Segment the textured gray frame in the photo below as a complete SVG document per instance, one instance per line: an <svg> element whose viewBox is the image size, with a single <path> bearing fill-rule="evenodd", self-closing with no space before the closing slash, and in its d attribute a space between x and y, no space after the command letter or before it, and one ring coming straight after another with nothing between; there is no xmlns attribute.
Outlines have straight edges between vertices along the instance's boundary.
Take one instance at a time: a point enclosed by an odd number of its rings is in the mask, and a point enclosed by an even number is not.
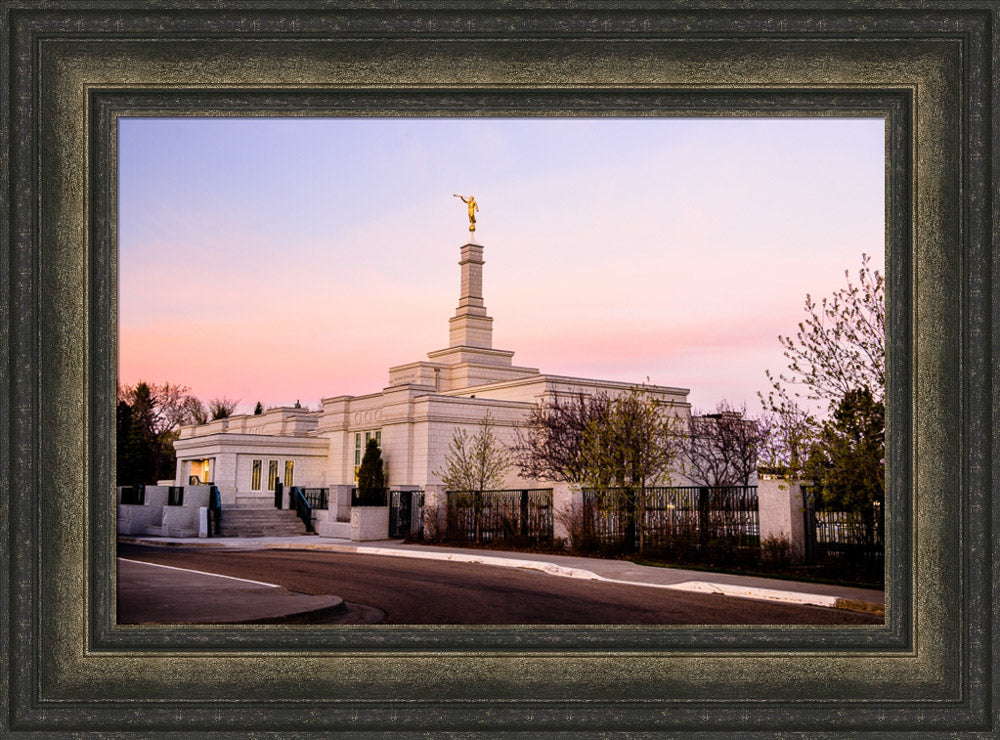
<svg viewBox="0 0 1000 740"><path fill-rule="evenodd" d="M998 5L991 2L618 2L315 2L129 2L0 0L2 149L0 285L2 526L0 731L11 737L69 733L153 737L164 733L298 736L347 731L402 737L436 731L584 735L688 732L731 737L783 732L812 738L863 730L866 736L991 737L998 731L997 571L996 370L996 217ZM889 447L887 615L885 627L632 628L119 627L114 623L113 410L116 353L115 122L120 115L255 112L279 114L562 115L879 115L887 119L887 270L889 281Z"/></svg>

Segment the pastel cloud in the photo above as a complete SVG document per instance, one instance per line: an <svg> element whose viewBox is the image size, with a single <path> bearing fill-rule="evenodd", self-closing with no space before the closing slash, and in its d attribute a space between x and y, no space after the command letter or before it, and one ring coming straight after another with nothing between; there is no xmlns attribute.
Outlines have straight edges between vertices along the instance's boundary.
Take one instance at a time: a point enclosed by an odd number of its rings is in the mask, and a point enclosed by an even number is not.
<svg viewBox="0 0 1000 740"><path fill-rule="evenodd" d="M864 251L881 264L883 247L882 123L878 121L515 121L418 121L204 122L134 121L122 127L122 175L120 376L125 383L144 378L186 383L203 398L221 395L268 403L311 402L332 394L371 392L383 387L388 366L413 361L447 344L447 321L458 299L458 246L468 237L463 208L450 193L475 193L481 207L477 237L486 247L485 302L495 321L494 346L516 351L515 361L553 372L692 386L692 399L708 407L721 397L752 400L766 369L783 366L777 335L795 330L805 294L825 295L843 285L843 269L855 270Z"/></svg>

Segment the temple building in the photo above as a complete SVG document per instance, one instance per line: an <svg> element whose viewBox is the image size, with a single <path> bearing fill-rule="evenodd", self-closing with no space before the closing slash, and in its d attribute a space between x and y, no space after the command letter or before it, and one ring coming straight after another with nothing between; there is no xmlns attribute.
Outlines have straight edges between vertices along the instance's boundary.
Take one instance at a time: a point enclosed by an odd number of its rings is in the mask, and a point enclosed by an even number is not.
<svg viewBox="0 0 1000 740"><path fill-rule="evenodd" d="M535 405L562 394L623 393L636 384L549 374L513 364L514 352L492 347L493 318L488 315L483 297L483 246L476 242L474 236L460 248L461 287L458 308L449 321L449 346L427 353L427 359L388 368L388 384L377 392L360 396L339 395L323 399L317 412L287 407L274 408L258 415L240 415L203 424L182 427L175 445L177 460L176 485L185 485L195 476L201 481L212 481L220 489L223 505L270 506L276 481L291 486L328 488L353 485L367 440L374 437L380 443L388 487L400 490L438 488L449 445L458 427L474 433L487 412L493 421L495 435L504 442L513 443L517 427ZM681 415L690 415L687 389L661 386L645 386L648 391L674 404ZM522 480L513 469L507 479L507 488L537 487L539 482Z"/></svg>

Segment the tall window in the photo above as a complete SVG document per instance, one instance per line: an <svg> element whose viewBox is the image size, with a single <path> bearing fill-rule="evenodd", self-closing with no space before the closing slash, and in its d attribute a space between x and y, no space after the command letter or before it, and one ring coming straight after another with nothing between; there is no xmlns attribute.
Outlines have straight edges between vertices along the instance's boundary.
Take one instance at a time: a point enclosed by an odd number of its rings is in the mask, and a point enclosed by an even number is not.
<svg viewBox="0 0 1000 740"><path fill-rule="evenodd" d="M278 473L278 460L270 460L268 470L268 490L274 490L276 485Z"/></svg>
<svg viewBox="0 0 1000 740"><path fill-rule="evenodd" d="M252 460L251 485L251 490L260 490L261 484L262 461L258 459Z"/></svg>
<svg viewBox="0 0 1000 740"><path fill-rule="evenodd" d="M358 472L367 442L372 439L375 439L377 445L381 447L381 430L369 430L361 432L355 432L354 474L356 481Z"/></svg>
<svg viewBox="0 0 1000 740"><path fill-rule="evenodd" d="M294 461L290 460L285 461L284 478L284 484L286 488L290 488L293 483L293 471Z"/></svg>

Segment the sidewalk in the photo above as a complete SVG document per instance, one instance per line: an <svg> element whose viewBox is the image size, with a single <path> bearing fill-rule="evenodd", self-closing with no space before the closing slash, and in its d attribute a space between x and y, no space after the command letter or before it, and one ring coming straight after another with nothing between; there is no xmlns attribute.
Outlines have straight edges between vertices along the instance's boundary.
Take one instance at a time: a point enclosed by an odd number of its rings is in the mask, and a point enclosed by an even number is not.
<svg viewBox="0 0 1000 740"><path fill-rule="evenodd" d="M120 542L162 547L166 546L234 549L238 550L285 549L351 552L382 556L445 560L535 570L558 576L706 593L787 603L859 610L879 615L884 614L884 592L879 590L700 571L639 565L632 562L543 553L529 553L409 544L396 540L357 543L349 540L311 536L244 538L171 538L122 536Z"/></svg>
<svg viewBox="0 0 1000 740"><path fill-rule="evenodd" d="M118 624L312 624L354 624L379 622L383 616L380 610L360 605L346 604L341 597L333 595L313 595L291 592L276 584L139 561L121 557L118 561Z"/></svg>

